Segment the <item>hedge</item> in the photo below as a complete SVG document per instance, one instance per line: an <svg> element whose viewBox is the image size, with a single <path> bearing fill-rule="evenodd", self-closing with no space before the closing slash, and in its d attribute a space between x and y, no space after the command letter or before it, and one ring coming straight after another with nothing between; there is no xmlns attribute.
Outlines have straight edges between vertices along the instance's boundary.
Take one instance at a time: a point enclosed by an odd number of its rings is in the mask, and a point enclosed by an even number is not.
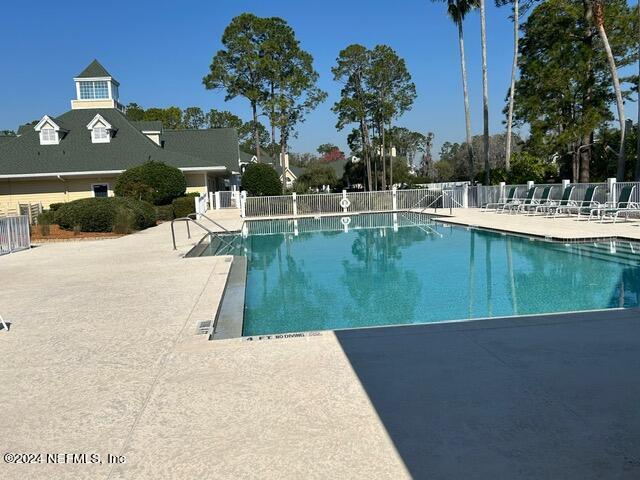
<svg viewBox="0 0 640 480"><path fill-rule="evenodd" d="M274 168L269 165L260 163L252 163L247 166L242 177L242 188L248 192L251 196L257 196L282 195L282 184L277 173Z"/></svg>
<svg viewBox="0 0 640 480"><path fill-rule="evenodd" d="M55 221L61 228L70 230L75 228L87 232L104 232L117 231L121 233L127 233L133 230L140 230L156 225L156 214L153 205L143 201L126 198L109 197L107 198L90 198L73 201L60 206L55 213Z"/></svg>
<svg viewBox="0 0 640 480"><path fill-rule="evenodd" d="M118 177L114 189L116 196L143 200L156 205L166 205L171 203L173 199L184 195L187 185L184 174L177 168L160 162L150 161L141 165L126 170Z"/></svg>
<svg viewBox="0 0 640 480"><path fill-rule="evenodd" d="M185 196L176 199L172 201L174 218L179 218L188 216L190 214L195 213L195 202L194 198L200 195L197 193L192 193Z"/></svg>

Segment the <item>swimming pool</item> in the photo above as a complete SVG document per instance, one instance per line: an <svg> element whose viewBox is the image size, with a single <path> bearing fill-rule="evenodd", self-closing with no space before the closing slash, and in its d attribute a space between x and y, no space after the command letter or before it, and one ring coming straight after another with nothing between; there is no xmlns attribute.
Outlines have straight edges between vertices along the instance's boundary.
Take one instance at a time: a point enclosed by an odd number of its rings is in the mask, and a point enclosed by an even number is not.
<svg viewBox="0 0 640 480"><path fill-rule="evenodd" d="M248 258L243 335L249 335L433 322L503 316L549 313L638 306L640 302L640 246L628 242L558 243L470 228L448 225L426 215L407 213L396 213L286 220L247 222L237 250Z"/></svg>

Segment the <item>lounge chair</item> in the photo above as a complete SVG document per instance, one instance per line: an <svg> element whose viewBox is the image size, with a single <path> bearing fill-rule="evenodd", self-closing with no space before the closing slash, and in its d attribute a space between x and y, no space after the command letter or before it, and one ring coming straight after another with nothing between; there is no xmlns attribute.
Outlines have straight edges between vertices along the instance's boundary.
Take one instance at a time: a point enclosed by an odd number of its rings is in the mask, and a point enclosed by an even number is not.
<svg viewBox="0 0 640 480"><path fill-rule="evenodd" d="M485 203L480 209L486 211L490 209L496 209L501 208L505 205L514 201L516 192L517 192L517 187L511 187L508 193L506 200L502 202Z"/></svg>
<svg viewBox="0 0 640 480"><path fill-rule="evenodd" d="M534 214L538 214L540 212L546 212L548 213L551 208L556 208L566 206L571 202L571 198L573 191L575 187L569 184L564 190L560 201L553 200L549 200L546 204L541 204L536 207Z"/></svg>
<svg viewBox="0 0 640 480"><path fill-rule="evenodd" d="M550 216L552 212L555 219L560 213L565 213L569 215L574 212L578 214L578 218L580 218L581 214L591 214L591 209L599 207L601 204L594 200L595 194L599 186L592 185L587 188L583 200L579 202L575 201L568 201L566 205L560 205L556 207L550 207L549 214Z"/></svg>
<svg viewBox="0 0 640 480"><path fill-rule="evenodd" d="M594 218L599 218L602 223L606 217L612 218L614 224L620 214L624 214L625 218L627 222L629 213L636 213L640 212L640 204L631 201L632 196L636 187L632 185L626 185L621 189L617 202L608 202L597 208L593 208L590 213L589 221Z"/></svg>
<svg viewBox="0 0 640 480"><path fill-rule="evenodd" d="M9 329L8 325L5 322L2 316L0 314L0 323L5 331L8 331Z"/></svg>
<svg viewBox="0 0 640 480"><path fill-rule="evenodd" d="M550 197L552 192L555 187L553 186L546 186L543 190L541 197L538 199L533 199L531 203L526 205L524 203L516 208L516 213L523 212L535 212L538 207L542 205L546 205L551 202Z"/></svg>
<svg viewBox="0 0 640 480"><path fill-rule="evenodd" d="M506 209L511 213L515 207L515 209L525 208L532 205L534 201L535 194L538 188L534 186L534 187L530 188L525 199L521 200L515 200L509 204L504 205L501 210L501 212L496 211L496 213L504 213Z"/></svg>

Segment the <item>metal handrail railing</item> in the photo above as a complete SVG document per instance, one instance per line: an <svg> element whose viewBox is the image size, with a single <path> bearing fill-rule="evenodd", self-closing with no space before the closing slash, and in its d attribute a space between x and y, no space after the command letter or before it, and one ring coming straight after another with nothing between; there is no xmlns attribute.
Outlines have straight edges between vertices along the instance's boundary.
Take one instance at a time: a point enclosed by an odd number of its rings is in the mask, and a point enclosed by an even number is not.
<svg viewBox="0 0 640 480"><path fill-rule="evenodd" d="M199 222L195 219L189 216L173 219L171 222L171 229L173 245L173 249L177 250L175 234L174 222L186 222L188 237L191 240L191 235L189 226L189 222L192 222L207 232L212 237L216 237L221 242L225 244L230 247L232 247L232 243L228 242L221 237L219 233L214 232ZM204 236L198 243L199 244L204 240ZM223 229L228 233L230 233L227 229Z"/></svg>
<svg viewBox="0 0 640 480"><path fill-rule="evenodd" d="M195 214L191 214L187 217L191 218L191 216L198 216L203 217L225 232L228 233L232 233L226 228L203 213L197 214L193 213Z"/></svg>

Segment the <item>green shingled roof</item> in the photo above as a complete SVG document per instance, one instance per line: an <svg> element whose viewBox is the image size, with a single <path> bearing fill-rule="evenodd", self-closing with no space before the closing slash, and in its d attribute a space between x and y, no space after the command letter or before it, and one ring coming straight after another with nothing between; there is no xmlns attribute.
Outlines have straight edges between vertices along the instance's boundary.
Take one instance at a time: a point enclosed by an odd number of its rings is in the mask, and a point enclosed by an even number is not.
<svg viewBox="0 0 640 480"><path fill-rule="evenodd" d="M143 131L162 131L163 126L161 121L131 121L131 124L135 126L138 130Z"/></svg>
<svg viewBox="0 0 640 480"><path fill-rule="evenodd" d="M204 166L224 166L231 171L239 171L239 155L237 134L234 128L221 128L219 129L201 129L163 130L162 139L164 150L168 152L177 152L196 156L204 161Z"/></svg>
<svg viewBox="0 0 640 480"><path fill-rule="evenodd" d="M84 78L107 77L111 77L110 73L95 59L75 78Z"/></svg>
<svg viewBox="0 0 640 480"><path fill-rule="evenodd" d="M238 156L237 135L234 129L218 129L195 131L165 131L165 148L161 148L148 138L117 109L80 109L71 111L52 119L68 129L58 145L40 145L38 133L32 128L23 130L21 135L13 140L0 143L0 175L19 175L76 172L120 171L143 163L150 160L160 161L181 168L225 167L238 171ZM92 143L87 125L97 114L103 116L117 131L109 143Z"/></svg>

